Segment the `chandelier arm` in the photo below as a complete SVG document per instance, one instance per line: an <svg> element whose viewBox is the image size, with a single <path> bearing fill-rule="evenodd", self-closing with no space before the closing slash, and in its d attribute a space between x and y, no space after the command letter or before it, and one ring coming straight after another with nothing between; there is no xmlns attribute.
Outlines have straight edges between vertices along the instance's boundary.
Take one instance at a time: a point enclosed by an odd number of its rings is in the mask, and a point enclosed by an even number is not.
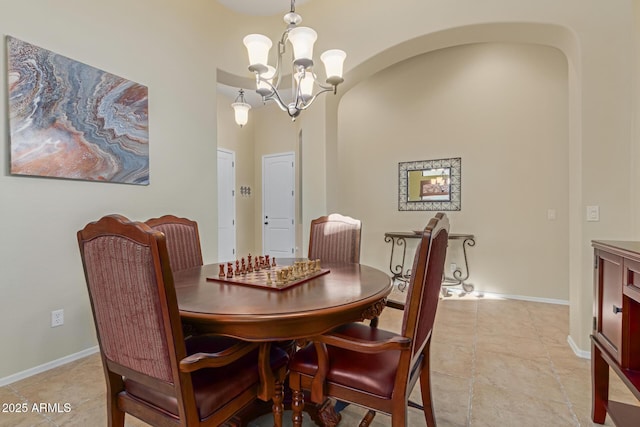
<svg viewBox="0 0 640 427"><path fill-rule="evenodd" d="M281 71L282 61L282 57L285 52L285 48L286 36L284 36L288 33L288 29L283 35L281 40L278 45L278 54L276 58L276 65L275 69L276 79L275 87L272 84L272 88L275 88L279 87L281 80L282 73Z"/></svg>
<svg viewBox="0 0 640 427"><path fill-rule="evenodd" d="M333 90L333 88L324 88L315 94L306 102L298 109L302 110L306 110L308 107L312 106L311 105L320 94Z"/></svg>
<svg viewBox="0 0 640 427"><path fill-rule="evenodd" d="M272 88L272 93L263 97L263 101L268 101L270 100L275 101L276 105L282 110L288 113L290 117L294 117L290 112L288 106L285 104L276 88L270 83L268 81L264 81Z"/></svg>
<svg viewBox="0 0 640 427"><path fill-rule="evenodd" d="M314 82L317 86L323 89L323 93L325 91L332 91L336 92L337 85L334 85L323 83L322 84L316 73L312 70L309 72L313 75Z"/></svg>

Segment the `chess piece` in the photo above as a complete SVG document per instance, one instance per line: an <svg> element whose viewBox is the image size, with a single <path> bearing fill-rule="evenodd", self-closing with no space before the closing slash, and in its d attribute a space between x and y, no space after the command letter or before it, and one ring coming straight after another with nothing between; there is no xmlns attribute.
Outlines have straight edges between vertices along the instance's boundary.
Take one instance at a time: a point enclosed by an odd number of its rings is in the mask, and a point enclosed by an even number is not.
<svg viewBox="0 0 640 427"><path fill-rule="evenodd" d="M272 284L271 273L269 272L265 273L267 274L267 282L265 282L269 285Z"/></svg>
<svg viewBox="0 0 640 427"><path fill-rule="evenodd" d="M269 255L265 255L265 264L268 269L270 266L270 257Z"/></svg>
<svg viewBox="0 0 640 427"><path fill-rule="evenodd" d="M240 264L238 260L236 260L235 263L235 275L240 275Z"/></svg>
<svg viewBox="0 0 640 427"><path fill-rule="evenodd" d="M275 269L276 265L276 261L275 257L273 258L272 259L272 267L274 267Z"/></svg>
<svg viewBox="0 0 640 427"><path fill-rule="evenodd" d="M226 276L228 279L233 278L233 264L230 262L228 262L227 267L227 274Z"/></svg>
<svg viewBox="0 0 640 427"><path fill-rule="evenodd" d="M255 260L255 264L254 269L256 271L260 271L260 265L259 260L256 256Z"/></svg>
<svg viewBox="0 0 640 427"><path fill-rule="evenodd" d="M225 266L224 264L220 264L219 267L219 273L218 277L220 278L224 278L225 276Z"/></svg>

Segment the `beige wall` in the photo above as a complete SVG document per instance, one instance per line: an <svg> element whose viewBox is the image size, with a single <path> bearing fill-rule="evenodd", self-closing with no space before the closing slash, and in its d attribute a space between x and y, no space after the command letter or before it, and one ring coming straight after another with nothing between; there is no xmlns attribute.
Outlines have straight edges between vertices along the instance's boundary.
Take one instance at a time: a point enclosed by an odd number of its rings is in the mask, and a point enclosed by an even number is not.
<svg viewBox="0 0 640 427"><path fill-rule="evenodd" d="M362 262L388 271L390 247L383 239L384 231L408 231L422 229L434 212L398 212L398 162L462 157L462 210L448 212L454 233L473 233L476 237L477 245L469 250L472 276L470 280L478 290L503 294L569 301L568 259L568 98L566 58L559 50L538 45L485 43L447 48L413 58L388 68L359 84L343 96L338 112L338 173L341 184L329 190L338 197L341 212L363 220ZM556 210L556 221L547 220L547 209ZM457 255L449 260L461 265L462 261ZM450 255L459 248L452 245Z"/></svg>
<svg viewBox="0 0 640 427"><path fill-rule="evenodd" d="M170 0L115 0L107 4L80 0L27 0L18 2L0 2L0 32L148 86L149 100L150 185L142 186L11 176L9 172L6 88L6 43L2 40L3 64L0 68L0 133L3 147L0 151L0 273L0 379L97 345L75 233L87 223L110 213L120 213L132 219L142 220L167 213L190 217L199 222L205 263L215 261L217 253L216 190L216 114L215 93L216 53L212 27L217 27L217 16L210 0L196 0L178 3ZM50 311L63 308L66 322L62 327L50 328Z"/></svg>

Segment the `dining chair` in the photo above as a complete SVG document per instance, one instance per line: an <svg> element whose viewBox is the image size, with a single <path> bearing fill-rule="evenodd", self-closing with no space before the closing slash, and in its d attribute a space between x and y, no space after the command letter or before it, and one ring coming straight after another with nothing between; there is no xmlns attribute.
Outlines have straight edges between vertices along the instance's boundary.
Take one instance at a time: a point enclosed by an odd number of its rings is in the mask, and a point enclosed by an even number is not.
<svg viewBox="0 0 640 427"><path fill-rule="evenodd" d="M264 369L260 369L258 344L245 342L226 337L203 335L184 340L172 273L170 267L165 235L140 222L132 222L120 215L108 215L98 221L90 223L77 233L78 242L107 386L107 413L109 426L123 426L126 413L154 426L217 426L223 424L237 412L255 401L263 375L274 374L278 385L284 381L288 355L273 345ZM277 386L273 404L281 409L282 397Z"/></svg>
<svg viewBox="0 0 640 427"><path fill-rule="evenodd" d="M304 405L304 391L310 391L310 400L314 403L322 403L328 396L370 409L359 426L368 426L377 412L390 414L392 427L406 426L409 396L416 382L420 381L423 410L427 426L434 427L436 423L433 410L430 375L430 343L439 297L448 241L449 221L444 213L439 213L427 223L416 251L407 295L401 332L395 333L360 323L350 323L337 328L323 335L310 338L309 343L294 355L289 365L289 384L292 391L293 425L298 427L302 425L302 409Z"/></svg>
<svg viewBox="0 0 640 427"><path fill-rule="evenodd" d="M177 217L173 215L165 215L158 218L153 218L146 221L147 225L156 230L163 232L166 237L166 243L171 267L173 272L185 269L203 265L203 260L197 222L184 218Z"/></svg>
<svg viewBox="0 0 640 427"><path fill-rule="evenodd" d="M320 217L311 221L309 245L308 259L319 259L323 262L341 262L358 263L360 259L361 221L341 214L334 213L329 215Z"/></svg>

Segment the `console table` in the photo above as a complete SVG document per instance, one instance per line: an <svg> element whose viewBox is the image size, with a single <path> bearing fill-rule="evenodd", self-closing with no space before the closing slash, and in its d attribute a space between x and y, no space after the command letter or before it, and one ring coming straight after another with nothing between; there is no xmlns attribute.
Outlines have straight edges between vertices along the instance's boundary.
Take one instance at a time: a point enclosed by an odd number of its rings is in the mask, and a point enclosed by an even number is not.
<svg viewBox="0 0 640 427"><path fill-rule="evenodd" d="M422 237L422 231L416 231L412 232L386 232L384 238L386 243L391 243L391 251L389 267L393 280L399 280L398 289L403 290L406 286L411 274L411 270L405 268L407 245L406 239L418 239ZM475 239L473 234L459 234L451 233L448 237L450 241L460 243L462 246L464 265L464 272L459 266L451 272L452 276L448 276L445 272L443 279L442 286L461 286L465 292L473 292L474 286L466 281L469 277L469 270L466 247L475 246ZM396 247L402 248L400 263L394 265L394 256ZM399 258L398 254L395 258Z"/></svg>
<svg viewBox="0 0 640 427"><path fill-rule="evenodd" d="M616 241L593 241L594 255L594 307L593 332L591 336L592 382L592 419L594 423L604 424L607 412L616 426L623 427L637 426L640 419L640 407L609 400L609 367L620 377L636 398L640 400L640 242Z"/></svg>

